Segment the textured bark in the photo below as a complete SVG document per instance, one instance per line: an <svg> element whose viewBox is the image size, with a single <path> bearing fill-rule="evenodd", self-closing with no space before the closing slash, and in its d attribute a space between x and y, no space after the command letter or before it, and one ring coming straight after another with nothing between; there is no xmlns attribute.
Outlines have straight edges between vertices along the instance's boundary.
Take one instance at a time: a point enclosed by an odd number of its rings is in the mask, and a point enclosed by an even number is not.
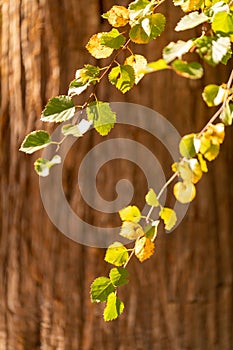
<svg viewBox="0 0 233 350"><path fill-rule="evenodd" d="M104 251L100 249L85 247L75 243L56 230L47 217L40 200L38 178L33 169L34 156L29 157L17 151L25 134L42 126L38 116L49 97L66 92L69 81L73 78L75 70L85 63L94 61L83 48L91 35L108 27L100 18L100 14L109 9L114 2L91 0L87 2L74 0L69 1L49 0L3 0L1 8L2 14L1 69L1 117L0 121L1 149L1 214L0 261L0 350L42 349L73 350L111 349L176 350L228 350L232 348L233 295L232 284L232 200L233 196L232 175L232 131L229 127L220 157L210 167L210 171L198 186L198 195L178 229L171 235L160 234L157 244L157 252L154 257L142 265L133 260L129 267L131 283L122 289L121 297L125 302L125 312L118 321L105 324L102 319L102 305L92 305L89 300L89 286L94 278L107 273L108 267L102 262ZM200 100L201 91L206 82L220 83L226 80L229 69L223 67L217 69L208 69L204 79L200 81L188 81L170 72L162 72L145 78L140 85L124 97L106 82L98 91L98 95L102 100L135 102L153 108L168 118L182 134L201 129L211 114ZM77 163L92 145L102 139L92 133L82 140L66 162L65 187L73 207L81 206L80 215L90 222L111 226L108 216L90 210L72 190L76 180L72 169L74 156ZM144 175L131 164L127 167L123 162L106 167L106 172L99 181L110 179L107 184L102 185L103 195L107 198L117 180L122 177L131 179L137 194L133 201L142 205L146 187ZM172 23L164 36L146 47L135 47L150 59L158 58L161 47L178 36L172 32L180 12L170 4L165 4L162 9ZM170 165L166 151L142 132L134 131L130 132L117 128L112 132L112 136L131 137L151 148L159 158L166 174L170 175ZM113 223L117 220L114 215Z"/></svg>

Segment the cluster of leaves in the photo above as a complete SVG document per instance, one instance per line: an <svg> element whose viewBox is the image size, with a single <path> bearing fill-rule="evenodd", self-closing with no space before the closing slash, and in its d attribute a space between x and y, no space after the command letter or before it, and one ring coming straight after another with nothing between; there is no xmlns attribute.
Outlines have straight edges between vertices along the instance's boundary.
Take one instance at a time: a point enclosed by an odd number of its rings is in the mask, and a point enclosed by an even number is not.
<svg viewBox="0 0 233 350"><path fill-rule="evenodd" d="M202 77L204 72L202 65L198 62L188 61L188 53L196 53L198 58L213 66L221 63L226 65L232 55L231 46L233 39L233 5L231 0L173 0L174 6L180 6L185 13L176 26L174 31L181 32L201 25L201 36L184 41L170 42L163 50L160 60L150 62L141 54L134 53L130 47L130 43L145 44L157 38L165 30L166 18L162 13L156 12L158 6L166 0L135 0L126 7L115 5L102 15L109 23L111 27L110 31L95 33L87 43L86 48L95 59L110 59L110 63L103 67L86 64L76 71L75 79L70 83L67 94L51 98L45 107L41 115L41 120L45 122L56 123L66 122L61 129L62 137L61 141L52 140L48 132L43 130L34 131L27 135L22 143L20 151L31 154L52 144L60 145L67 137L72 136L77 138L82 137L92 125L101 136L107 135L114 126L116 119L116 115L107 102L99 101L96 95L98 85L106 75L111 84L124 94L137 85L144 75L158 71L169 69L186 78L193 79L198 79ZM150 207L148 214L145 218L136 206L129 206L119 211L122 222L120 235L133 242L133 247L129 249L119 242L114 243L106 250L105 261L115 266L110 270L109 277L97 277L91 287L91 298L93 302L106 302L103 318L107 321L115 319L123 312L124 304L117 296L118 288L128 282L128 273L126 267L133 254L141 262L151 257L155 249L155 241L159 224L163 222L166 230L170 230L175 226L177 218L174 210L161 205L159 200L165 188L178 176L178 181L174 186L173 191L175 198L182 203L190 203L196 196L196 185L204 173L208 171L207 162L216 159L225 135L225 126L232 124L233 110L233 91L232 87L233 73L227 83L219 86L212 84L205 87L202 95L204 100L209 107L221 105L219 109L214 115L201 132L185 135L181 140L179 146L181 159L172 165L173 175L157 195L151 188L144 199ZM60 155L56 155L50 160L39 157L34 164L36 172L41 176L48 176L52 166L61 163ZM74 98L90 88L92 92L82 106L74 105ZM159 209L159 217L155 220L150 217L155 206ZM126 56L119 63L118 58L123 51ZM78 110L82 111L79 118L74 118ZM221 122L213 124L219 116Z"/></svg>
<svg viewBox="0 0 233 350"><path fill-rule="evenodd" d="M176 27L177 31L188 29L205 22L210 26L210 34L206 36L206 31L202 33L201 37L185 41L180 40L176 43L171 43L163 49L163 59L147 64L140 55L141 62L138 66L141 77L148 72L171 68L167 65L172 61L172 67L178 74L191 79L200 78L203 74L203 68L199 63L195 62L188 63L181 60L182 56L190 51L195 51L212 66L221 63L226 64L232 53L231 51L232 29L222 31L222 19L221 8L228 9L229 18L233 18L229 6L221 2L216 4L210 3L206 8L201 1L179 1L179 5L186 11L194 11L182 18ZM181 157L180 161L173 164L172 169L175 176L179 177L179 181L174 185L173 192L176 199L182 203L189 203L195 198L196 192L195 184L200 180L203 174L208 171L207 162L215 159L219 153L220 148L225 136L225 125L231 125L233 114L233 90L231 84L213 85L207 85L204 90L202 96L208 106L222 106L214 117L213 122L219 116L222 122L214 124L210 120L200 133L194 133L186 135L181 139L179 146ZM118 242L113 243L108 249L105 257L106 261L117 266L126 266L134 253L141 263L153 255L155 248L154 240L156 239L158 227L162 219L166 230L171 230L175 225L177 219L175 211L170 208L163 208L159 202L162 190L157 197L153 189L150 189L145 198L146 202L151 208L147 217L143 217L136 206L129 206L119 211L122 222L120 235L130 240L134 240L134 245L129 256L128 250L124 245ZM123 312L123 307L113 314L106 314L106 308L112 303L112 309L116 310L116 299L110 301L106 296L107 304L104 314L105 322L116 318ZM160 207L159 219L155 220L151 219L150 215L154 207ZM98 277L93 283L91 290L92 301L96 301L93 297L93 286L100 281ZM140 219L146 221L144 226L139 224ZM204 49L208 49L208 54L204 54ZM202 8L203 12L195 11Z"/></svg>
<svg viewBox="0 0 233 350"><path fill-rule="evenodd" d="M191 202L195 198L196 192L195 184L202 178L203 173L208 172L207 161L212 161L218 156L221 144L223 143L225 135L225 125L231 125L233 116L232 109L233 89L226 86L209 85L204 89L203 98L209 106L215 106L221 103L222 107L214 117L216 119L218 115L223 122L215 124L208 122L201 132L196 134L194 133L186 135L181 139L179 146L180 153L182 157L179 162L173 163L172 168L174 174L157 196L154 190L151 187L145 197L146 203L151 207L147 217L143 216L137 206L128 206L120 210L119 213L122 223L121 229L119 234L123 237L135 242L132 249L127 249L122 243L116 242L109 246L105 256L105 261L116 266L123 266L122 273L128 276L128 272L126 272L126 267L133 254L142 262L150 258L153 254L155 250L155 246L154 242L157 236L158 228L161 221L163 221L165 229L169 231L175 226L177 219L175 211L170 208L162 206L159 201L163 191L168 184L177 176L181 179L174 185L173 192L176 199L183 204ZM123 312L124 306L123 302L116 298L116 288L128 282L128 280L121 284L109 286L111 275L110 280L103 277L97 278L93 283L91 289L91 298L93 302L107 301L107 305L104 312L104 318L106 322L115 319ZM159 219L153 220L150 216L154 207L159 207ZM101 300L95 297L96 293L96 287L100 293L105 295L105 299ZM216 99L218 92L224 90L220 98ZM146 221L144 225L138 223L142 220ZM122 305L118 309L117 305ZM114 298L110 295L115 294Z"/></svg>
<svg viewBox="0 0 233 350"><path fill-rule="evenodd" d="M195 198L196 192L195 185L201 178L203 174L208 171L207 162L205 161L213 161L218 156L220 149L220 145L223 143L225 135L225 126L228 126L232 124L233 112L233 90L224 83L220 86L213 84L205 86L202 96L204 100L209 107L222 105L214 119L218 116L222 122L213 125L210 121L199 134L192 133L184 136L181 140L179 145L180 153L183 157L180 161L173 164L171 169L180 176L181 180L175 184L173 192L176 199L183 203L191 202Z"/></svg>
<svg viewBox="0 0 233 350"><path fill-rule="evenodd" d="M91 300L94 302L106 302L106 306L104 310L104 317L105 321L109 321L115 319L123 312L124 306L123 302L117 297L117 288L127 283L129 274L126 267L133 254L137 257L140 262L148 259L153 255L155 248L154 240L156 239L158 227L160 220L153 221L152 220L143 227L138 223L145 218L141 213L137 206L127 206L119 211L119 213L122 223L120 234L123 237L135 242L133 248L127 249L121 242L115 242L108 247L105 257L105 261L115 266L115 267L110 270L109 277L99 277L95 279L91 287ZM176 214L171 208L162 207L158 200L156 195L153 189L150 189L145 198L147 204L156 207L160 207L160 211L159 216L163 221L167 230L170 230L175 224L177 219Z"/></svg>

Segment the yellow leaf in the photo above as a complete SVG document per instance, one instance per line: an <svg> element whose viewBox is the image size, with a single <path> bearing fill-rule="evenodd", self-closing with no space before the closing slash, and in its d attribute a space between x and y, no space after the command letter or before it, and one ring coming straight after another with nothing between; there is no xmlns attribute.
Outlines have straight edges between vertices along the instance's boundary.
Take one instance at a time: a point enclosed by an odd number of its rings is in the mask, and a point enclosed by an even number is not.
<svg viewBox="0 0 233 350"><path fill-rule="evenodd" d="M211 142L210 138L205 136L205 135L204 133L202 137L201 135L200 141L201 141L200 149L200 153L204 155L211 146Z"/></svg>
<svg viewBox="0 0 233 350"><path fill-rule="evenodd" d="M129 21L129 10L123 6L120 6L114 5L110 10L103 15L103 18L106 18L110 24L114 27L121 27L127 25Z"/></svg>
<svg viewBox="0 0 233 350"><path fill-rule="evenodd" d="M202 170L200 165L197 159L195 158L189 160L189 165L192 172L192 182L195 184L201 179L202 175Z"/></svg>
<svg viewBox="0 0 233 350"><path fill-rule="evenodd" d="M120 215L122 221L128 221L139 222L141 218L141 214L140 211L137 206L127 206L119 211L119 215Z"/></svg>
<svg viewBox="0 0 233 350"><path fill-rule="evenodd" d="M213 144L219 144L223 143L225 136L225 127L223 123L219 123L215 125L212 125L207 129L206 136L209 135L211 136L211 140Z"/></svg>
<svg viewBox="0 0 233 350"><path fill-rule="evenodd" d="M146 202L148 205L156 207L159 206L159 202L155 193L153 189L151 188L145 197Z"/></svg>
<svg viewBox="0 0 233 350"><path fill-rule="evenodd" d="M200 164L201 170L204 172L208 172L207 164L202 155L202 154L199 153L198 155L198 159Z"/></svg>
<svg viewBox="0 0 233 350"><path fill-rule="evenodd" d="M184 204L191 202L195 197L196 195L196 191L195 187L192 182L179 182L174 185L174 187L173 192L176 199L180 202Z"/></svg>
<svg viewBox="0 0 233 350"><path fill-rule="evenodd" d="M177 217L175 211L170 208L165 207L163 208L162 208L159 214L162 219L163 219L165 225L165 229L167 230L171 230L175 225L177 220Z"/></svg>
<svg viewBox="0 0 233 350"><path fill-rule="evenodd" d="M202 176L202 172L201 167L197 159L195 158L194 158L187 160L183 160L179 163L175 163L180 176L185 182L191 182L196 183L200 180Z"/></svg>
<svg viewBox="0 0 233 350"><path fill-rule="evenodd" d="M137 55L132 55L126 58L125 63L123 64L132 66L135 72L135 84L139 84L137 83L142 79L144 75L143 71L145 71L147 67L147 61L145 57L141 55L139 55L135 54Z"/></svg>
<svg viewBox="0 0 233 350"><path fill-rule="evenodd" d="M214 160L217 157L219 153L220 148L220 144L224 141L225 133L225 127L223 123L219 123L214 125L209 125L207 129L200 138L201 144L200 149L200 153L203 154L206 159L210 161Z"/></svg>
<svg viewBox="0 0 233 350"><path fill-rule="evenodd" d="M178 170L178 163L176 162L174 163L173 163L171 167L173 172L177 172Z"/></svg>
<svg viewBox="0 0 233 350"><path fill-rule="evenodd" d="M155 248L155 244L150 239L146 237L138 238L135 244L135 254L138 259L142 262L147 259L151 257L153 255Z"/></svg>
<svg viewBox="0 0 233 350"><path fill-rule="evenodd" d="M220 150L220 146L218 145L212 144L208 150L206 151L204 155L207 160L211 161L215 159L218 155Z"/></svg>
<svg viewBox="0 0 233 350"><path fill-rule="evenodd" d="M103 34L109 34L105 32L101 32L103 33L98 33L93 35L90 39L86 46L86 48L90 53L92 56L98 59L110 57L109 56L112 54L113 50L112 48L106 46L101 44L101 38Z"/></svg>
<svg viewBox="0 0 233 350"><path fill-rule="evenodd" d="M144 235L144 232L142 226L137 223L130 221L124 221L121 228L120 235L126 238L131 239L136 239Z"/></svg>
<svg viewBox="0 0 233 350"><path fill-rule="evenodd" d="M185 12L189 12L194 11L199 9L201 4L202 4L203 0L188 0L184 2L181 6L182 10Z"/></svg>

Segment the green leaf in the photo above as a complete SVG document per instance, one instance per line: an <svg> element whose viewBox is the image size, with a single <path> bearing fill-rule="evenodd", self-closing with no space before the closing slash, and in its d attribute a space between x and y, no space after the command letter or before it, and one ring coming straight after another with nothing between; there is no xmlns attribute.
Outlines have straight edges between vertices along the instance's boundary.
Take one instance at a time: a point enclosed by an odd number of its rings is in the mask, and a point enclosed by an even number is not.
<svg viewBox="0 0 233 350"><path fill-rule="evenodd" d="M162 70L170 68L167 64L165 60L163 59L159 59L159 60L152 62L148 63L146 70L145 74L146 73L148 73Z"/></svg>
<svg viewBox="0 0 233 350"><path fill-rule="evenodd" d="M221 62L221 63L226 64L232 54L231 47L230 38L226 37L220 37L220 38L212 36L203 36L195 40L196 50L196 51L200 56L202 58L209 64L214 66L215 65Z"/></svg>
<svg viewBox="0 0 233 350"><path fill-rule="evenodd" d="M98 80L99 75L101 70L100 69L98 66L94 66L89 64L85 64L83 68L81 70L77 70L76 73L76 78L79 78L80 76L81 81L85 83L85 82L90 81L94 81Z"/></svg>
<svg viewBox="0 0 233 350"><path fill-rule="evenodd" d="M159 202L157 198L156 194L152 188L151 188L145 197L146 202L148 205L156 207L159 206Z"/></svg>
<svg viewBox="0 0 233 350"><path fill-rule="evenodd" d="M93 122L94 127L99 134L103 136L107 135L114 126L114 124L116 121L116 115L111 109L109 104L105 102L95 101L88 104L87 111L88 120L94 121Z"/></svg>
<svg viewBox="0 0 233 350"><path fill-rule="evenodd" d="M107 304L104 310L104 320L107 321L111 321L119 317L120 313L121 315L124 309L124 305L122 301L118 298L116 297L115 293L111 293L108 297L107 302Z"/></svg>
<svg viewBox="0 0 233 350"><path fill-rule="evenodd" d="M140 23L133 26L130 31L130 38L132 42L139 44L146 44L151 40L145 32L141 25L141 23Z"/></svg>
<svg viewBox="0 0 233 350"><path fill-rule="evenodd" d="M132 27L129 34L130 35L130 39L135 43L142 44L146 44L151 40L155 39L157 37L163 32L165 27L166 19L164 15L159 13L157 13L145 17L140 20L136 25L132 26Z"/></svg>
<svg viewBox="0 0 233 350"><path fill-rule="evenodd" d="M193 158L199 151L199 144L197 139L196 138L196 134L192 133L192 134L185 135L181 140L179 144L179 148L180 152L181 155L186 158Z"/></svg>
<svg viewBox="0 0 233 350"><path fill-rule="evenodd" d="M34 153L36 151L48 146L51 142L51 139L49 134L45 131L41 130L36 130L38 131L34 131L27 135L23 141L20 148L20 151L30 154Z"/></svg>
<svg viewBox="0 0 233 350"><path fill-rule="evenodd" d="M128 283L128 278L129 274L127 270L125 268L121 268L122 267L118 268L112 268L110 271L110 272L109 276L112 283L115 287L121 286Z"/></svg>
<svg viewBox="0 0 233 350"><path fill-rule="evenodd" d="M55 155L50 161L46 159L42 158L38 158L34 163L34 166L35 170L39 176L45 177L49 175L50 169L50 168L56 164L60 164L61 162L61 158L59 155Z"/></svg>
<svg viewBox="0 0 233 350"><path fill-rule="evenodd" d="M119 65L119 66L112 68L112 69L109 74L109 81L118 89L123 93L125 93L130 90L133 86L135 82L135 76L134 69L129 65Z"/></svg>
<svg viewBox="0 0 233 350"><path fill-rule="evenodd" d="M228 126L231 125L232 125L233 113L233 103L226 103L226 104L223 111L221 113L220 118L224 124Z"/></svg>
<svg viewBox="0 0 233 350"><path fill-rule="evenodd" d="M106 252L105 259L105 261L112 264L116 266L121 266L125 264L129 257L129 255L127 249L122 243L118 242L114 242L113 244L109 246Z"/></svg>
<svg viewBox="0 0 233 350"><path fill-rule="evenodd" d="M122 34L121 35L117 29L113 28L110 32L106 33L103 33L101 37L101 44L113 49L118 49L125 44L126 40L126 39Z"/></svg>
<svg viewBox="0 0 233 350"><path fill-rule="evenodd" d="M132 26L139 18L143 17L152 9L153 5L150 1L144 0L135 0L135 1L130 3L129 6L129 15L131 22Z"/></svg>
<svg viewBox="0 0 233 350"><path fill-rule="evenodd" d="M54 97L50 99L42 113L41 118L42 121L49 122L62 122L70 119L74 116L75 112L75 107L73 101L71 97L65 95L61 95L61 96Z"/></svg>
<svg viewBox="0 0 233 350"><path fill-rule="evenodd" d="M202 96L204 100L209 107L214 106L216 106L222 103L223 103L224 100L227 93L229 92L221 86L220 86L213 84L208 84L204 89Z"/></svg>
<svg viewBox="0 0 233 350"><path fill-rule="evenodd" d="M123 6L120 6L114 5L111 9L102 15L103 18L107 19L111 26L112 25L114 27L122 27L128 24L129 20L129 10Z"/></svg>
<svg viewBox="0 0 233 350"><path fill-rule="evenodd" d="M158 227L158 226L160 222L160 220L155 220L157 221L154 221L150 224L146 226L144 230L145 232L145 237L149 238L152 241L154 241L157 235Z"/></svg>
<svg viewBox="0 0 233 350"><path fill-rule="evenodd" d="M147 67L147 61L145 57L141 55L136 54L128 57L126 59L124 63L124 65L128 65L132 67L134 69L135 79L135 84L139 84L138 83L143 77L145 73L145 71Z"/></svg>
<svg viewBox="0 0 233 350"><path fill-rule="evenodd" d="M89 82L87 83L83 83L79 80L81 79L75 79L70 83L68 93L69 96L81 95L80 94L87 89L90 84Z"/></svg>
<svg viewBox="0 0 233 350"><path fill-rule="evenodd" d="M174 187L173 192L176 199L183 204L189 203L190 202L194 199L196 195L196 191L195 187L192 182L179 182L174 185Z"/></svg>
<svg viewBox="0 0 233 350"><path fill-rule="evenodd" d="M228 13L224 11L225 12L218 12L214 15L212 23L212 28L215 33L233 34L233 17L232 13Z"/></svg>
<svg viewBox="0 0 233 350"><path fill-rule="evenodd" d="M129 221L124 221L121 228L120 234L121 236L131 240L134 240L144 235L144 232L142 226L137 223Z"/></svg>
<svg viewBox="0 0 233 350"><path fill-rule="evenodd" d="M103 33L98 33L93 35L88 42L86 46L86 48L90 53L91 55L97 59L106 58L110 56L113 52L114 49L109 47L102 44L102 38L103 34L109 34L106 32L101 32Z"/></svg>
<svg viewBox="0 0 233 350"><path fill-rule="evenodd" d="M163 57L166 62L166 63L170 63L172 61L176 58L177 58L181 59L182 55L186 54L192 48L194 44L193 40L188 40L187 42L180 40L177 42L170 42L163 50Z"/></svg>
<svg viewBox="0 0 233 350"><path fill-rule="evenodd" d="M170 208L165 207L163 208L162 208L159 214L161 218L162 219L163 219L165 225L165 229L167 230L171 230L175 225L177 220L177 217L175 211Z"/></svg>
<svg viewBox="0 0 233 350"><path fill-rule="evenodd" d="M193 79L198 79L202 77L203 75L203 67L198 62L194 62L188 63L184 61L179 60L175 60L172 64L172 68L174 69L176 73L186 78Z"/></svg>
<svg viewBox="0 0 233 350"><path fill-rule="evenodd" d="M87 64L83 68L76 71L76 75L74 80L70 83L68 94L69 96L80 95L82 92L86 90L88 86L92 83L95 83L98 79L100 72L100 68L98 67Z"/></svg>
<svg viewBox="0 0 233 350"><path fill-rule="evenodd" d="M106 277L99 277L95 279L91 286L91 298L92 302L101 302L106 301L109 295L110 294L115 291L115 288L112 283L110 279Z"/></svg>
<svg viewBox="0 0 233 350"><path fill-rule="evenodd" d="M141 217L141 213L137 206L127 206L119 211L119 214L122 221L131 221L136 222L136 223L140 221Z"/></svg>
<svg viewBox="0 0 233 350"><path fill-rule="evenodd" d="M197 26L202 23L207 22L209 18L203 13L199 13L198 11L194 11L189 14L182 17L175 28L176 31L181 31L193 28Z"/></svg>

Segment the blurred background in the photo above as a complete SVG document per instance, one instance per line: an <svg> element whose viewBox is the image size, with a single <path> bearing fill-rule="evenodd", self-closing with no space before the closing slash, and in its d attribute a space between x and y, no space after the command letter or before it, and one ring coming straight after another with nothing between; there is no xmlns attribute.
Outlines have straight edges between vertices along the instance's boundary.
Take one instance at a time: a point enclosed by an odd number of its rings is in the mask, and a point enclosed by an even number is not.
<svg viewBox="0 0 233 350"><path fill-rule="evenodd" d="M209 165L209 171L197 186L198 194L180 226L171 234L160 233L156 243L156 252L153 258L142 264L133 259L129 264L130 282L120 290L120 297L125 303L125 311L119 319L110 323L104 323L102 316L104 306L90 303L89 288L94 278L106 275L110 267L103 261L105 250L81 245L66 238L50 221L41 202L38 177L33 168L33 163L39 155L28 156L18 151L22 141L27 133L39 128L51 131L55 127L41 124L40 113L50 97L67 93L69 82L74 79L75 71L86 63L104 66L108 60L97 61L91 57L85 48L90 36L100 31L109 30L110 26L100 15L110 9L113 4L127 5L129 1L95 0L1 0L1 103L0 126L1 195L0 276L0 350L92 350L96 349L125 350L231 350L233 341L232 324L233 320L232 275L233 257L232 253L233 145L233 130L227 127L225 140L218 159ZM157 111L167 118L182 135L201 130L214 111L205 107L200 94L207 83L221 83L227 81L232 61L228 66L213 68L205 66L205 76L202 80L191 81L168 71L148 75L126 95L119 93L106 79L97 89L98 98L103 101L121 101L141 104ZM82 219L94 225L105 227L113 227L120 224L118 214L105 214L91 208L83 201L77 188L77 166L88 151L103 139L93 130L74 145L67 156L63 172L63 186L69 203ZM148 188L144 173L134 163L123 160L115 160L103 166L97 178L97 186L104 199L113 200L116 196L115 185L120 178L130 179L135 191L132 202L142 208ZM162 48L171 41L176 41L181 36L174 32L174 28L182 13L168 0L159 9L167 18L166 31L155 41L147 45L130 45L134 52L143 54L150 61L160 58ZM130 138L148 147L157 157L167 178L172 174L170 166L172 161L167 151L160 142L137 128L117 125L106 139L117 137ZM193 29L182 36L188 38L197 35ZM172 196L170 187L167 204L172 204ZM66 219L61 211L61 221ZM85 101L85 92L81 97Z"/></svg>

